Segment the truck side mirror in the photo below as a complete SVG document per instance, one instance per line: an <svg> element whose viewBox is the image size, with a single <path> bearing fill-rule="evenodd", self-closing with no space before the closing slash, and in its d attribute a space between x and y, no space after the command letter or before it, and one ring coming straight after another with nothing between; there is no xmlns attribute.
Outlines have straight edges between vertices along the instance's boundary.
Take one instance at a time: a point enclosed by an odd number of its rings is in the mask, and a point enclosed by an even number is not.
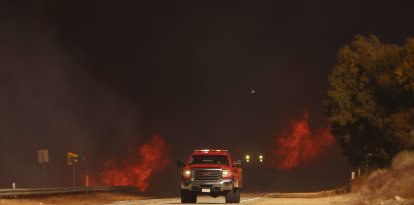
<svg viewBox="0 0 414 205"><path fill-rule="evenodd" d="M242 164L242 160L235 160L237 161L233 161L233 167L241 167Z"/></svg>
<svg viewBox="0 0 414 205"><path fill-rule="evenodd" d="M177 160L177 167L180 168L184 167L185 166L185 162L182 160Z"/></svg>

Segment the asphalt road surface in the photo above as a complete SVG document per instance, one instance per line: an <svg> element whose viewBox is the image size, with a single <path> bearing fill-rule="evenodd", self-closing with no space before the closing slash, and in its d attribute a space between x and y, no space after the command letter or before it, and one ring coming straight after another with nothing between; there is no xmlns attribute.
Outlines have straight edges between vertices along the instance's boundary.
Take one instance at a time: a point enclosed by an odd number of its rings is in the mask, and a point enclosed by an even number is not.
<svg viewBox="0 0 414 205"><path fill-rule="evenodd" d="M335 195L327 196L321 195L317 193L309 194L303 194L299 193L295 194L287 194L272 193L268 194L241 194L241 204L260 205L272 205L274 204L281 205L334 205L351 204L354 198L350 195ZM179 198L166 198L162 199L146 199L142 200L122 201L118 201L105 205L134 205L149 204L153 205L160 204L181 204ZM215 198L206 196L199 196L197 200L197 204L224 204L224 197L219 197Z"/></svg>

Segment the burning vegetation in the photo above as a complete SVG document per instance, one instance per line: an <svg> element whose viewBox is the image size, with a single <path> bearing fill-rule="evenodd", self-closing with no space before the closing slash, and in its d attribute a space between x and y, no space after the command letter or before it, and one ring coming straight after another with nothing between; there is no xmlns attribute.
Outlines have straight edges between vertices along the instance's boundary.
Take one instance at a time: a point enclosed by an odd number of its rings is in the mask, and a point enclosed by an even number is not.
<svg viewBox="0 0 414 205"><path fill-rule="evenodd" d="M326 150L326 148L334 142L334 137L330 134L329 127L320 129L313 133L309 126L308 120L309 116L307 112L305 112L302 119L291 122L293 123L289 126L289 130L283 132L281 135L275 136L275 148L272 152L273 158L270 162L271 167L283 170L288 170L296 167L305 166Z"/></svg>
<svg viewBox="0 0 414 205"><path fill-rule="evenodd" d="M157 135L153 135L149 140L149 141L142 145L137 149L132 149L130 150L128 159L118 161L114 159L107 161L104 165L104 169L101 174L101 178L102 184L106 185L129 186L136 186L140 192L145 192L149 186L149 180L153 174L161 171L171 162L166 152L167 145L165 139Z"/></svg>

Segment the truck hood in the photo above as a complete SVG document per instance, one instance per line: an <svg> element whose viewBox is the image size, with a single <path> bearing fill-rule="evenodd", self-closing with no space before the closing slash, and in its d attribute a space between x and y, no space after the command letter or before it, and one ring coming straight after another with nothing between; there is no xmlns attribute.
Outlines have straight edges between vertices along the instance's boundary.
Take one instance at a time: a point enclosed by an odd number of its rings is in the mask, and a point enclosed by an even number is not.
<svg viewBox="0 0 414 205"><path fill-rule="evenodd" d="M193 168L210 168L225 169L230 169L231 167L227 165L213 164L192 164L194 165L189 165L186 167L190 169Z"/></svg>

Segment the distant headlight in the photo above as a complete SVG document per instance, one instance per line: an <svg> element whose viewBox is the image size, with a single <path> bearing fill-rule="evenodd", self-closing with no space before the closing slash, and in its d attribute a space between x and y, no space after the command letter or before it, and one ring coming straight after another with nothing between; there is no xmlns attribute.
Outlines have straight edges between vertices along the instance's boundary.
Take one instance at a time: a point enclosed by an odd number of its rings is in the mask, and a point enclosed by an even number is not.
<svg viewBox="0 0 414 205"><path fill-rule="evenodd" d="M230 171L228 170L222 170L222 177L225 178L230 176Z"/></svg>

